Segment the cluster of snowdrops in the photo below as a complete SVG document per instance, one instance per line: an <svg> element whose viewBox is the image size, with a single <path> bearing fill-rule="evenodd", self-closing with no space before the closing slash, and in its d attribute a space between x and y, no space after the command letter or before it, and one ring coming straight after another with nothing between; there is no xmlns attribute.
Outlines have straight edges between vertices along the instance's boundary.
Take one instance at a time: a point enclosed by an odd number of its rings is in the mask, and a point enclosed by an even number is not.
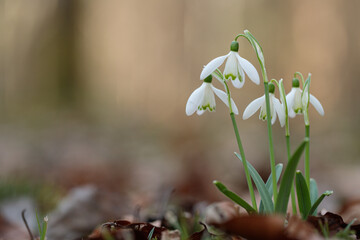
<svg viewBox="0 0 360 240"><path fill-rule="evenodd" d="M265 65L265 60L262 49L259 43L249 31L245 30L243 34L238 34L230 46L230 52L226 55L211 60L203 69L199 78L203 81L202 85L191 94L186 105L186 114L189 116L195 113L201 115L206 111L214 111L216 107L215 95L229 107L230 115L240 153L234 154L242 161L251 198L251 204L247 203L244 199L228 189L225 185L218 181L213 181L217 188L228 197L242 207L249 213L255 213L268 214L273 213L286 214L289 200L291 197L292 213L296 215L298 210L303 219L316 214L318 206L325 197L331 195L333 191L327 191L319 196L316 181L310 177L310 160L309 147L310 135L309 104L313 105L320 115L324 115L324 110L319 100L309 93L311 78L310 73L306 80L300 72L296 72L292 81L292 90L286 95L282 79L278 81L274 79L268 81ZM254 84L260 85L260 77L255 67L248 61L238 54L239 44L238 37L244 37L254 49L260 65L264 86L265 94L251 102L243 112L243 120L247 119L260 109L259 118L267 122L268 131L269 153L271 173L265 183L256 170L246 159L235 117L240 112L232 98L228 84L230 81L235 88L242 88L245 82L245 73ZM286 147L288 161L283 172L283 164L276 164L274 154L272 127L278 117L281 126L285 127ZM305 129L304 139L293 153L291 152L289 122L289 117L292 118L301 113L304 117ZM296 168L304 151L304 175ZM215 88L212 83L214 77L223 85L225 91ZM253 183L255 184L261 198L258 206L254 192ZM279 90L280 99L276 98L274 94L276 86ZM226 61L223 73L218 69Z"/></svg>

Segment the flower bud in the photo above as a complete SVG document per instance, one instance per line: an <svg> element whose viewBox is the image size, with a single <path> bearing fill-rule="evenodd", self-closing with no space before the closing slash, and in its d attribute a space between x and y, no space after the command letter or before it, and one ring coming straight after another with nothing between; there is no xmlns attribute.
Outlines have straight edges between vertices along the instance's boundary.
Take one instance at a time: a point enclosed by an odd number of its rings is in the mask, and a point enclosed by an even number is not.
<svg viewBox="0 0 360 240"><path fill-rule="evenodd" d="M238 52L239 47L239 43L236 41L232 41L230 48L231 51Z"/></svg>
<svg viewBox="0 0 360 240"><path fill-rule="evenodd" d="M292 83L292 87L297 88L299 88L300 85L299 80L300 79L294 78L293 77Z"/></svg>
<svg viewBox="0 0 360 240"><path fill-rule="evenodd" d="M269 93L273 93L272 94L275 92L275 85L273 83L269 83Z"/></svg>
<svg viewBox="0 0 360 240"><path fill-rule="evenodd" d="M204 79L204 82L209 83L213 82L212 81L212 75L210 75Z"/></svg>

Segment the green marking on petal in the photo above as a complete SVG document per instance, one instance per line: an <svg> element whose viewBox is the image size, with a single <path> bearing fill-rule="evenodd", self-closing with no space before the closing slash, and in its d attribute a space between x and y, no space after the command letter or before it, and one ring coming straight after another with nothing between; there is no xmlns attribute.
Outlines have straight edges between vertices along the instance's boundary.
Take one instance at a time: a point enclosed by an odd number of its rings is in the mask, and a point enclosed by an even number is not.
<svg viewBox="0 0 360 240"><path fill-rule="evenodd" d="M236 78L236 76L231 73L229 73L225 75L226 80L227 79L231 78L231 80L235 80Z"/></svg>
<svg viewBox="0 0 360 240"><path fill-rule="evenodd" d="M210 112L215 110L215 107L212 108L209 103L208 105L207 103L207 105L198 106L198 110L207 110L207 108Z"/></svg>
<svg viewBox="0 0 360 240"><path fill-rule="evenodd" d="M267 120L267 115L266 110L261 110L260 112L259 119L263 120L263 121Z"/></svg>
<svg viewBox="0 0 360 240"><path fill-rule="evenodd" d="M240 73L238 67L237 69L237 73L239 77L240 82L243 82L244 79L242 77Z"/></svg>
<svg viewBox="0 0 360 240"><path fill-rule="evenodd" d="M294 109L294 112L298 114L302 114L303 112L302 108L296 108L298 109Z"/></svg>

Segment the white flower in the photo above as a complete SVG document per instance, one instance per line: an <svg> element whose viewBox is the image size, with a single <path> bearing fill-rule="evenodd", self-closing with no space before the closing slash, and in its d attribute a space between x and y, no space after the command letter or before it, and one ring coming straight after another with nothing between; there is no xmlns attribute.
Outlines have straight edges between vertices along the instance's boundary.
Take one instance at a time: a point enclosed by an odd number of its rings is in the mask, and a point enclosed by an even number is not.
<svg viewBox="0 0 360 240"><path fill-rule="evenodd" d="M265 95L263 95L263 96L256 99L249 104L246 108L243 114L243 119L245 120L252 116L260 107L260 112L259 119L265 120L267 119L266 106ZM270 115L271 119L271 123L274 124L276 120L276 115L278 115L281 127L285 126L285 116L284 109L282 105L279 100L275 97L273 93L269 93L270 112L272 113Z"/></svg>
<svg viewBox="0 0 360 240"><path fill-rule="evenodd" d="M303 114L306 110L308 106L308 100L310 100L310 102L322 117L324 114L324 110L321 104L318 99L311 94L310 93L310 97L308 96L309 92L308 89L310 88L306 87L307 91L303 92L299 87L292 87L291 91L287 94L286 99L288 107L288 113L291 118L295 117L297 113L298 114Z"/></svg>
<svg viewBox="0 0 360 240"><path fill-rule="evenodd" d="M231 45L231 51L226 55L218 57L209 62L205 67L201 73L200 77L201 81L214 72L219 66L223 64L226 59L227 59L224 70L223 74L226 80L231 80L235 88L240 88L244 85L245 79L245 72L249 77L252 81L256 84L260 84L260 79L256 69L250 62L243 58L239 56L238 51L238 42L233 41Z"/></svg>
<svg viewBox="0 0 360 240"><path fill-rule="evenodd" d="M193 114L196 111L198 115L202 115L206 110L210 111L210 112L215 110L216 106L215 98L214 93L229 107L228 100L228 96L225 92L220 90L216 88L209 82L204 81L204 83L191 94L187 102L186 107L186 114L189 116ZM231 105L232 109L235 114L238 114L238 110L232 98L231 101Z"/></svg>

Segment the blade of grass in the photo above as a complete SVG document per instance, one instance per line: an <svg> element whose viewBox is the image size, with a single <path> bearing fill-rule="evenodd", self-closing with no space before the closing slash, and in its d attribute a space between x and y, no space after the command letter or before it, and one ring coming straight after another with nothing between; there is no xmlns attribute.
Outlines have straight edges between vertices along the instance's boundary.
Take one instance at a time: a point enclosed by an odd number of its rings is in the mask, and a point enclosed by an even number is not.
<svg viewBox="0 0 360 240"><path fill-rule="evenodd" d="M272 213L274 210L274 205L272 201L271 197L266 187L264 182L259 174L253 166L248 162L247 161L248 168L251 176L258 190L261 197L262 201L264 205L264 209L266 213ZM244 161L239 154L235 152L236 157L237 157L242 161Z"/></svg>
<svg viewBox="0 0 360 240"><path fill-rule="evenodd" d="M273 196L272 179L272 174L270 174L265 185L271 197ZM276 173L276 180L278 183L281 173L282 173L283 165L284 164L281 163L277 164L275 169ZM264 211L264 205L262 201L260 201L259 209L259 213L263 213Z"/></svg>
<svg viewBox="0 0 360 240"><path fill-rule="evenodd" d="M304 139L304 140L297 149L288 162L283 175L282 180L280 184L279 192L277 200L275 204L275 212L283 214L286 214L291 188L293 181L297 165L298 165L301 156L303 152L305 147L308 143L308 139Z"/></svg>
<svg viewBox="0 0 360 240"><path fill-rule="evenodd" d="M151 240L155 229L155 227L153 227L151 231L149 233L147 239L150 240Z"/></svg>
<svg viewBox="0 0 360 240"><path fill-rule="evenodd" d="M315 180L316 179L311 178L310 181L310 196L311 204L313 205L316 201L318 197L318 189L317 184Z"/></svg>
<svg viewBox="0 0 360 240"><path fill-rule="evenodd" d="M249 214L254 213L256 213L256 210L244 200L239 196L233 192L227 189L225 185L220 182L215 180L213 183L222 193L236 203L245 209Z"/></svg>
<svg viewBox="0 0 360 240"><path fill-rule="evenodd" d="M304 177L300 171L297 171L296 174L296 190L298 202L299 210L301 214L303 219L306 219L311 208L311 202L310 197L309 190L307 186L306 181Z"/></svg>
<svg viewBox="0 0 360 240"><path fill-rule="evenodd" d="M36 218L38 226L39 234L40 237L42 234L42 230L40 222L37 211L36 214Z"/></svg>
<svg viewBox="0 0 360 240"><path fill-rule="evenodd" d="M311 204L313 205L316 201L318 197L318 187L316 182L315 179L311 178L310 178L310 196ZM314 212L317 212L317 210L316 208Z"/></svg>
<svg viewBox="0 0 360 240"><path fill-rule="evenodd" d="M46 236L47 228L47 221L44 221L42 227L42 231L41 235L40 240L45 240Z"/></svg>
<svg viewBox="0 0 360 240"><path fill-rule="evenodd" d="M333 191L325 191L315 202L312 206L309 212L309 215L312 215L317 212L316 211L317 208L325 197L328 196L332 195L333 193Z"/></svg>

